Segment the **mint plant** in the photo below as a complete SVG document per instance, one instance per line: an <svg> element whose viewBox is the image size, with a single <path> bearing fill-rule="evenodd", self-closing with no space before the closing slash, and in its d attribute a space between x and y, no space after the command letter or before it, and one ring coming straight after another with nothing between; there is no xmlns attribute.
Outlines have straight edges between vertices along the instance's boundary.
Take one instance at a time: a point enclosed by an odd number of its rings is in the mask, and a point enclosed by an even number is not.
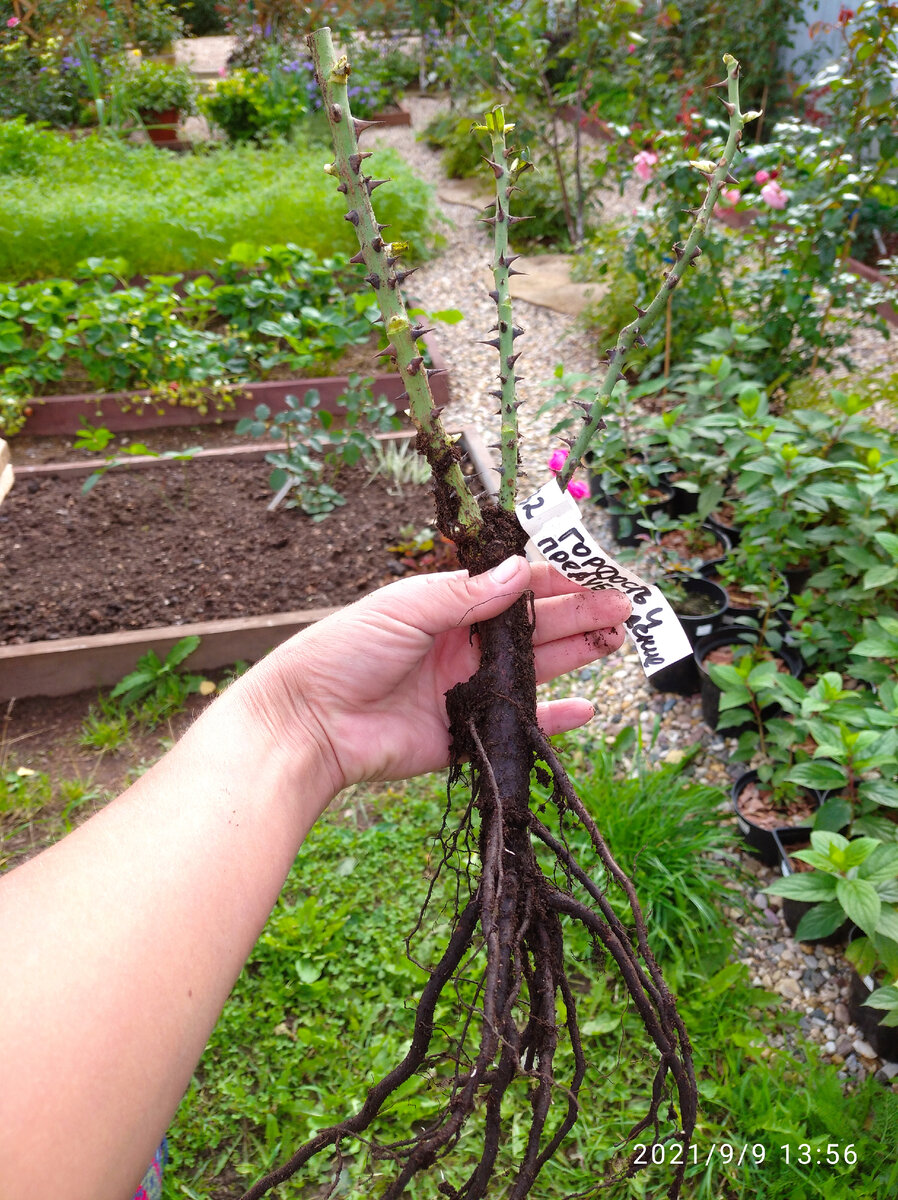
<svg viewBox="0 0 898 1200"><path fill-rule="evenodd" d="M482 1142L466 1178L437 1185L443 1195L471 1200L501 1192L511 1200L532 1194L538 1176L574 1126L589 1065L577 1018L577 1001L566 944L579 933L612 959L658 1054L644 1114L624 1140L633 1141L648 1129L654 1141L675 1137L684 1148L667 1195L679 1196L699 1101L688 1036L652 950L633 884L619 867L552 745L537 724L531 602L524 596L499 617L479 623L480 667L446 695L451 741L450 788L468 772L471 793L459 808L450 801L441 835L444 852L436 872L457 872L457 906L448 939L420 996L410 1046L401 1062L371 1088L356 1114L326 1126L245 1194L256 1200L322 1152L332 1152L339 1180L344 1143L369 1137L378 1113L422 1069L441 1079L438 1105L403 1141L373 1152L392 1161L381 1196L395 1200L478 1123ZM445 430L433 400L419 340L425 331L406 312L400 289L409 272L399 267L400 244L386 239L370 198L385 181L367 174L358 138L370 124L353 118L348 93L350 62L335 52L329 29L319 29L309 37L336 154L325 170L337 179L361 247L354 260L364 264L378 301L389 346L406 390L419 449L432 468L438 531L455 543L461 565L478 574L523 551L529 536L521 523L538 503L519 488L518 337L508 286L515 259L508 234L520 218L509 211L518 178L531 165L507 145L508 125L501 107L488 113L482 127L490 141L495 193L486 221L493 231L493 275L497 322L489 343L499 354L499 486L497 499L474 496L462 469L459 448ZM654 298L621 332L607 359L604 377L571 433L569 452L556 477L562 496L603 424L606 404L620 381L631 349L700 254L699 242L751 115L740 111L737 61L726 55L728 136L713 159L693 164L708 179L707 193ZM498 1180L497 1155L504 1136L503 1097L523 1091L530 1099L532 1116L512 1175ZM598 884L569 847L567 824L583 830L603 875ZM623 920L605 889L622 898L627 916ZM638 1167L631 1156L616 1177L630 1177ZM640 617L630 621L636 637L648 637ZM677 1127L667 1135L660 1128L668 1111ZM549 796L534 794L533 780L541 781Z"/></svg>

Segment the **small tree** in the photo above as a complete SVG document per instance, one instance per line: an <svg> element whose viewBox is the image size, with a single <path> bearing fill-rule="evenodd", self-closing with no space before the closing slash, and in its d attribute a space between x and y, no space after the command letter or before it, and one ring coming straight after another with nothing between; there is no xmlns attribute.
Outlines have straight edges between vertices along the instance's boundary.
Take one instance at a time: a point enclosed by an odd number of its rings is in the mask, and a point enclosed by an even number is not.
<svg viewBox="0 0 898 1200"><path fill-rule="evenodd" d="M565 923L579 924L614 962L659 1055L644 1118L627 1135L630 1142L647 1130L653 1141L679 1141L682 1151L668 1195L679 1196L697 1111L697 1093L688 1036L649 945L646 925L631 881L619 867L537 721L531 602L525 596L499 617L478 624L481 658L477 672L446 695L452 742L450 788L460 780L464 761L472 789L454 830L443 829L446 865L453 847L478 846L478 877L461 876L460 900L450 938L418 1002L411 1043L405 1058L371 1089L359 1112L321 1131L245 1194L244 1200L259 1198L325 1149L334 1152L338 1181L342 1142L364 1135L388 1100L420 1069L439 1070L445 1102L438 1116L406 1140L375 1152L395 1162L395 1175L381 1193L383 1200L397 1200L417 1174L433 1166L458 1140L475 1111L482 1117L482 1152L464 1181L439 1183L439 1193L460 1200L494 1195L497 1155L504 1136L502 1101L522 1079L532 1112L526 1147L513 1177L502 1180L502 1195L514 1200L528 1196L541 1169L557 1151L576 1120L588 1063L577 1020L577 1000L565 966ZM408 317L399 289L409 272L398 268L398 246L385 240L371 205L371 193L384 182L365 175L358 138L371 124L353 119L348 101L349 62L336 55L328 28L309 35L337 159L324 169L337 178L362 247L354 260L365 265L380 306L392 357L405 384L418 447L432 468L439 530L456 544L460 561L473 573L486 571L526 546L525 522L548 501L518 496L518 410L515 343L522 331L513 324L508 284L514 258L509 247L509 199L525 166L505 144L508 130L501 107L486 116L497 195L487 222L493 227L496 328L492 342L500 357L500 483L498 501L475 497L462 470L459 450L444 428L432 398L418 341L426 331ZM629 350L665 306L667 297L699 254L699 242L748 120L739 108L737 61L726 55L730 136L718 161L694 164L708 176L708 190L686 243L675 247L676 260L651 305L620 333L594 401L586 409L557 482L565 488L602 423L603 408L622 374ZM439 998L481 953L484 970L471 1005L462 1007L457 1030L434 1029ZM577 822L587 833L602 873L598 883L568 848L564 823ZM570 1078L556 1081L553 1066L560 1040L569 1039L575 1065ZM625 580L594 565L573 562L601 587ZM630 910L629 928L605 892L620 888ZM637 611L628 623L636 638L646 642L644 614ZM551 803L533 795L533 779L549 791ZM634 1175L639 1165L631 1155L618 1177ZM664 1118L675 1122L673 1131L661 1132Z"/></svg>

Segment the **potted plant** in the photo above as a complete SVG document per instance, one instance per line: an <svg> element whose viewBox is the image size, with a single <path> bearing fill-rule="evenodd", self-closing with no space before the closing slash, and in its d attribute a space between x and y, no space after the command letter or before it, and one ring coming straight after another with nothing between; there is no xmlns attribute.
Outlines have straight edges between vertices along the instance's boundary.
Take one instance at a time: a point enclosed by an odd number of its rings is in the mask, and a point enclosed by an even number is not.
<svg viewBox="0 0 898 1200"><path fill-rule="evenodd" d="M750 690L746 679L753 668L768 660L776 664L776 673L798 678L803 666L801 658L794 649L786 645L777 630L725 624L714 632L696 641L694 655L701 680L703 718L711 729L718 729L721 709L731 709L738 713L738 721L728 720L727 727L732 737L754 726L754 718L749 708ZM766 716L772 715L780 698L762 701L760 711ZM722 703L723 691L728 691L728 699ZM728 670L737 664L739 668L734 674Z"/></svg>
<svg viewBox="0 0 898 1200"><path fill-rule="evenodd" d="M795 707L804 691L802 683L784 668L784 661L759 644L747 647L729 664L709 664L710 679L720 688L718 729L740 734L733 760L756 763L753 769L744 771L733 783L732 803L738 826L748 844L768 866L779 862L780 845L793 845L804 838L822 799L817 792L793 780L791 773L796 763L806 757L799 726L777 714Z"/></svg>
<svg viewBox="0 0 898 1200"><path fill-rule="evenodd" d="M767 554L748 537L744 537L720 562L712 562L702 568L702 574L724 588L728 596L729 611L732 616L763 621L787 599L788 588L784 579L775 566L771 566Z"/></svg>
<svg viewBox="0 0 898 1200"><path fill-rule="evenodd" d="M708 636L719 628L727 608L727 597L722 588L707 579L681 570L670 569L660 579L658 585L674 610L694 647L700 638Z"/></svg>
<svg viewBox="0 0 898 1200"><path fill-rule="evenodd" d="M621 546L636 546L648 536L647 520L664 510L672 497L672 489L667 479L672 466L669 462L633 457L627 461L625 470L609 494L608 511L612 535Z"/></svg>
<svg viewBox="0 0 898 1200"><path fill-rule="evenodd" d="M784 876L765 889L768 893L803 901L811 906L795 930L798 940L827 937L845 923L851 922L866 935L866 943L855 941L853 956L856 962L868 966L866 956L875 946L871 938L898 936L898 846L867 837L849 838L829 830L813 830L810 835L810 848L791 850L792 858L810 866L811 870Z"/></svg>
<svg viewBox="0 0 898 1200"><path fill-rule="evenodd" d="M850 939L845 954L853 968L850 977L847 1005L850 1017L879 1056L890 1061L898 1061L898 930L894 930L887 936L878 930L871 936L859 933ZM880 896L888 895L893 909L898 898L898 890L885 882L879 888Z"/></svg>
<svg viewBox="0 0 898 1200"><path fill-rule="evenodd" d="M139 116L153 142L163 143L177 140L177 126L181 118L196 111L197 86L193 76L186 66L157 61L142 60L136 67L127 69L117 80L122 98Z"/></svg>
<svg viewBox="0 0 898 1200"><path fill-rule="evenodd" d="M796 711L795 724L803 743L809 749L809 759L794 766L789 774L793 782L828 791L829 797L817 816L815 827L876 837L886 842L898 842L898 825L895 818L898 807L898 683L887 679L875 689L843 687L843 677L837 672L826 672L809 688Z"/></svg>
<svg viewBox="0 0 898 1200"><path fill-rule="evenodd" d="M707 523L705 509L700 505L693 513L674 518L662 511L657 512L643 522L655 545L662 548L682 569L697 572L704 568L720 564L732 547L725 534ZM644 556L651 561L653 550L647 548Z"/></svg>
<svg viewBox="0 0 898 1200"><path fill-rule="evenodd" d="M808 898L814 890L802 884L801 895L792 894L799 891L798 885L788 884L786 892L782 893L782 915L792 934L797 936L797 931L803 919L820 897ZM809 849L811 845L809 839L790 847L783 845L778 833L773 831L779 854L778 868L783 881L805 876L813 869L810 864L796 857L795 852ZM834 946L844 944L852 929L851 923L847 919L830 933L823 935L807 933L807 926L802 931L801 942Z"/></svg>

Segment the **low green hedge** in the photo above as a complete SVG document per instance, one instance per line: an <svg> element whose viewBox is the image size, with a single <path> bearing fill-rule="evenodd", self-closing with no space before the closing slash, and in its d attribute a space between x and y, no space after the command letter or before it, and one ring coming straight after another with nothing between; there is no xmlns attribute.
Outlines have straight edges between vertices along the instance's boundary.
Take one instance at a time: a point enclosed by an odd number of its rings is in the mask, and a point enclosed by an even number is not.
<svg viewBox="0 0 898 1200"><path fill-rule="evenodd" d="M304 143L218 148L184 157L93 135L76 141L14 122L0 123L0 281L70 276L78 263L89 258L123 258L134 275L207 269L237 241L264 245L294 242L324 257L358 250L354 229L344 220L345 202L322 169L330 154L320 145ZM407 257L422 259L434 244L432 192L393 151L378 151L368 164L375 176L395 181L378 192L379 219L390 224L392 236L408 243Z"/></svg>

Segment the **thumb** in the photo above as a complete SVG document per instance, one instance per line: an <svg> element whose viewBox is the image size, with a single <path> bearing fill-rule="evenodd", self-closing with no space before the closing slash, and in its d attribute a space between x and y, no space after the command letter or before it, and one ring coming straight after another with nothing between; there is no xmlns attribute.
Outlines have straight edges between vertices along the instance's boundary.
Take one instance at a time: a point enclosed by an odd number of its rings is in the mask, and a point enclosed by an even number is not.
<svg viewBox="0 0 898 1200"><path fill-rule="evenodd" d="M416 576L414 580L393 585L395 589L404 588L402 616L404 620L431 636L493 617L510 607L531 584L531 566L523 556L512 556L485 573L471 576L464 571Z"/></svg>

